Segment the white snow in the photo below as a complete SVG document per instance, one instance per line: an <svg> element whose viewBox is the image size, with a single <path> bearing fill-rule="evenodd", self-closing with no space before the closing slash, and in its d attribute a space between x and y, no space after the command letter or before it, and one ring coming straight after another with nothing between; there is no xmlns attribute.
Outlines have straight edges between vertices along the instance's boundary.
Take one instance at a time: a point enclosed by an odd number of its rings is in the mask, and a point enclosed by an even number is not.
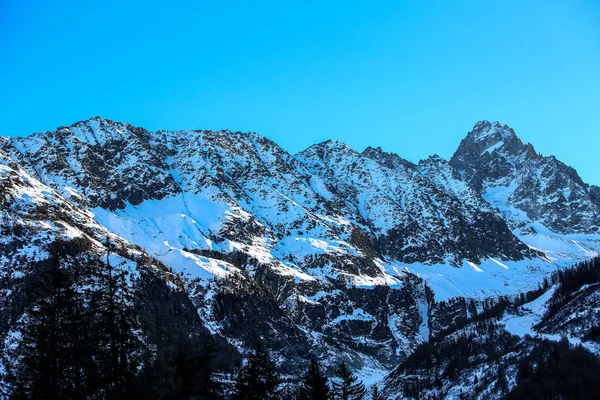
<svg viewBox="0 0 600 400"><path fill-rule="evenodd" d="M504 141L499 141L499 142L491 146L484 150L481 154L482 155L486 153L491 153L495 151L497 149L504 145Z"/></svg>
<svg viewBox="0 0 600 400"><path fill-rule="evenodd" d="M360 308L356 308L352 310L352 314L343 314L337 317L327 325L333 325L338 324L343 321L349 320L368 321L373 321L375 318L370 314Z"/></svg>
<svg viewBox="0 0 600 400"><path fill-rule="evenodd" d="M521 315L505 315L501 322L504 324L506 330L511 333L519 336L523 336L527 334L531 336L536 336L539 334L532 328L542 319L547 307L547 303L552 296L556 288L554 287L535 300L520 307Z"/></svg>
<svg viewBox="0 0 600 400"><path fill-rule="evenodd" d="M474 271L479 272L483 272L483 270L479 268L476 264L470 261L467 261L467 263Z"/></svg>
<svg viewBox="0 0 600 400"><path fill-rule="evenodd" d="M503 263L499 261L494 258L492 258L490 257L489 259L501 267L507 269L509 269L510 268Z"/></svg>

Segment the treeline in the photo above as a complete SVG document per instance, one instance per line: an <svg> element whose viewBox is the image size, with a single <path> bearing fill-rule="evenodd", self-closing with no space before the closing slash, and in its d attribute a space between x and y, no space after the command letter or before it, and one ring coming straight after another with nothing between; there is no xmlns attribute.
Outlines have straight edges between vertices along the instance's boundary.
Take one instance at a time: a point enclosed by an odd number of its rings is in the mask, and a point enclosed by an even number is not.
<svg viewBox="0 0 600 400"><path fill-rule="evenodd" d="M435 333L428 341L432 343L437 342L473 323L491 320L500 320L508 308L514 308L533 301L537 299L549 289L549 282L547 278L536 288L526 292L522 292L516 296L500 296L495 299L488 298L483 301L481 306L482 310L468 318L456 322L452 325ZM466 309L476 309L476 300L472 300L466 303ZM446 304L443 300L440 304ZM428 342L421 344L425 346Z"/></svg>
<svg viewBox="0 0 600 400"><path fill-rule="evenodd" d="M383 400L376 387L369 396L366 388L351 371L346 363L342 362L337 365L334 376L331 380L326 375L317 359L313 357L306 372L298 382L286 381L277 373L275 365L270 359L269 354L262 346L258 346L250 353L246 362L237 374L229 398L233 400L365 400L369 399L376 400Z"/></svg>
<svg viewBox="0 0 600 400"><path fill-rule="evenodd" d="M90 241L78 240L56 241L47 250L51 258L27 266L27 273L7 285L16 293L9 302L15 319L10 331L6 333L2 362L1 397L15 399L122 399L138 398L159 399L222 399L223 385L215 379L215 368L235 361L233 354L195 324L198 318L195 308L152 273L140 271L133 273L115 255L113 245L107 241L105 255L90 256Z"/></svg>
<svg viewBox="0 0 600 400"><path fill-rule="evenodd" d="M439 332L427 342L422 343L392 374L388 380L388 389L394 389L408 398L443 398L446 389L460 382L466 387L459 397L467 399L493 393L501 394L505 398L552 399L556 398L573 399L597 398L600 388L594 379L599 382L600 364L596 357L580 346L570 346L567 339L563 339L560 343L534 340L527 336L524 342L505 331L498 323L507 311L533 301L549 290L552 285L557 285L549 304L548 314L552 315L565 304L583 287L600 283L600 256L591 260L579 263L570 268L554 272L535 289L512 297L501 297L497 300L483 302L482 311ZM518 365L517 385L510 392L506 372ZM466 371L472 371L479 364L489 364L488 369L464 383ZM597 340L600 336L600 327L593 327L588 334L587 339ZM475 308L473 304L467 303L467 307Z"/></svg>
<svg viewBox="0 0 600 400"><path fill-rule="evenodd" d="M535 339L528 337L523 341L509 334L493 322L477 322L473 331L460 333L451 338L439 343L423 346L406 360L389 378L386 390L410 399L444 399L451 388L463 387L457 397L462 399L483 398L500 396L504 399L571 399L575 400L597 399L600 392L600 362L597 357L581 346L572 346L565 337L559 342ZM509 382L512 375L515 379L513 386Z"/></svg>
<svg viewBox="0 0 600 400"><path fill-rule="evenodd" d="M493 320L473 322L473 330L457 333L443 341L423 343L394 371L388 380L387 389L410 399L443 399L450 387L460 384L465 387L460 398L474 398L485 390L493 390L498 393L507 394L509 389L506 373L509 365L516 362L515 355L506 356L515 351L519 345L519 339L509 334ZM470 373L475 369L484 364L490 365L487 369L478 374Z"/></svg>
<svg viewBox="0 0 600 400"><path fill-rule="evenodd" d="M47 248L50 258L27 266L26 273L12 281L1 282L3 286L11 288L14 294L7 307L14 316L4 344L1 373L0 398L23 399L155 399L308 400L347 400L380 399L378 391L370 394L344 361L336 366L334 375L330 380L314 357L303 375L294 379L281 376L266 349L258 344L243 363L238 351L206 330L198 316L197 311L186 295L170 287L150 270L127 268L128 261L117 256L118 250L107 240L104 253L94 257L90 241L77 239L56 242ZM217 291L218 302L227 303L228 298L223 291ZM243 285L255 285L253 291L265 289L247 279Z"/></svg>
<svg viewBox="0 0 600 400"><path fill-rule="evenodd" d="M553 285L558 285L549 302L548 310L545 318L550 318L556 314L556 312L571 300L576 292L586 285L591 285L600 283L600 257L596 257L588 261L581 262L570 268L554 272L551 276L549 281Z"/></svg>
<svg viewBox="0 0 600 400"><path fill-rule="evenodd" d="M588 261L581 262L572 267L554 272L551 277L551 280L553 284L559 283L559 286L555 293L558 296L565 296L578 290L588 284L594 284L600 282L600 257L596 257Z"/></svg>
<svg viewBox="0 0 600 400"><path fill-rule="evenodd" d="M3 362L5 370L3 381L5 394L12 398L82 398L96 396L112 396L125 391L131 386L135 369L140 363L136 358L139 339L133 335L132 293L127 281L127 271L114 267L109 261L106 265L98 260L88 263L69 256L86 244L75 242L56 242L48 250L50 258L35 264L22 282L25 309L9 334Z"/></svg>
<svg viewBox="0 0 600 400"><path fill-rule="evenodd" d="M429 341L436 342L472 323L489 319L501 319L507 309L517 307L532 302L548 291L552 285L558 285L550 300L546 318L552 317L558 310L572 299L572 295L584 286L587 285L600 283L600 257L596 257L590 260L578 263L571 267L555 271L548 277L544 278L537 288L521 293L516 296L500 296L496 299L487 299L483 301L482 311L470 317L436 333ZM474 300L465 307L476 309L476 304ZM593 330L600 335L600 329Z"/></svg>
<svg viewBox="0 0 600 400"><path fill-rule="evenodd" d="M515 386L506 398L510 400L515 399L572 399L576 400L597 399L600 394L600 361L592 354L580 346L572 346L567 339L563 338L559 343L545 340L538 343L530 354L519 362Z"/></svg>

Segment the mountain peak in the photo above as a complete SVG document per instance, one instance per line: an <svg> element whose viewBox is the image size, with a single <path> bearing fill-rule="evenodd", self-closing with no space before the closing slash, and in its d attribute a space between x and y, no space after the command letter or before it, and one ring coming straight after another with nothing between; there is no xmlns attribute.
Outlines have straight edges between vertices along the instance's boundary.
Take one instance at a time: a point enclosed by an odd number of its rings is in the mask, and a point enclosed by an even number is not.
<svg viewBox="0 0 600 400"><path fill-rule="evenodd" d="M340 141L331 139L320 143L314 144L296 154L295 157L302 159L305 158L309 158L312 156L316 156L321 159L325 158L332 154L341 153L358 153L352 149L344 143Z"/></svg>
<svg viewBox="0 0 600 400"><path fill-rule="evenodd" d="M471 132L467 136L467 138L475 142L485 142L489 143L493 141L497 143L504 140L513 140L518 139L513 129L506 125L502 125L500 122L496 121L491 122L486 120L483 120L476 123Z"/></svg>
<svg viewBox="0 0 600 400"><path fill-rule="evenodd" d="M422 160L419 161L419 164L424 163L447 163L447 160L443 158L437 154L435 154L428 156L426 159Z"/></svg>
<svg viewBox="0 0 600 400"><path fill-rule="evenodd" d="M489 122L491 121L483 120L476 123L473 128L461 142L453 158L461 157L466 154L475 155L478 157L488 157L497 154L510 154L516 156L528 158L533 158L537 157L537 153L531 144L522 142L511 127L504 125L497 121Z"/></svg>
<svg viewBox="0 0 600 400"><path fill-rule="evenodd" d="M380 164L393 169L400 167L410 169L415 167L414 164L404 159L395 153L391 152L386 152L382 150L380 146L374 148L369 146L360 154L363 156L369 158L376 161Z"/></svg>
<svg viewBox="0 0 600 400"><path fill-rule="evenodd" d="M58 129L65 128L70 128L82 126L99 125L115 125L117 124L124 125L123 123L104 118L100 116L93 116L93 117L83 120L78 121L68 126L62 126Z"/></svg>
<svg viewBox="0 0 600 400"><path fill-rule="evenodd" d="M457 170L462 177L490 203L497 204L507 201L513 206L524 212L530 220L540 222L553 231L561 233L596 233L600 228L595 193L590 193L588 187L573 168L567 166L552 156L545 157L537 153L531 143L523 143L511 128L496 122L479 121L462 141L450 161L451 166ZM523 220L514 219L513 226L523 227ZM515 217L506 213L509 220Z"/></svg>
<svg viewBox="0 0 600 400"><path fill-rule="evenodd" d="M344 149L349 148L349 146L345 144L345 143L335 139L330 139L328 140L320 143L320 145L330 148L339 148Z"/></svg>

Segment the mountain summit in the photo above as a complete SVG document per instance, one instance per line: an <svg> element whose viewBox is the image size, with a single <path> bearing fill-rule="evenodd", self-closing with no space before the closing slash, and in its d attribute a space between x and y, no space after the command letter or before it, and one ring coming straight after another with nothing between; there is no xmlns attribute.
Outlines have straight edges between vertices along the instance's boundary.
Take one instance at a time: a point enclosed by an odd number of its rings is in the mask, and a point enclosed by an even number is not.
<svg viewBox="0 0 600 400"><path fill-rule="evenodd" d="M556 159L554 156L546 157L537 153L531 144L524 144L509 126L483 121L476 124L472 131L463 139L450 162L463 178L491 204L495 205L502 211L505 218L513 228L542 231L546 229L563 234L590 233L599 233L600 225L600 203L596 195L597 189L584 183L575 170Z"/></svg>

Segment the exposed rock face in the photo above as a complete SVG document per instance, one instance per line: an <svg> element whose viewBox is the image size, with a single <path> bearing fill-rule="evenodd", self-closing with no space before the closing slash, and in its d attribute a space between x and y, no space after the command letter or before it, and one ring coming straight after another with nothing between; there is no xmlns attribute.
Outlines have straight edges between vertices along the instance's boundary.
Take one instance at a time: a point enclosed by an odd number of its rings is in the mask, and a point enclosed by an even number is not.
<svg viewBox="0 0 600 400"><path fill-rule="evenodd" d="M126 202L136 205L147 199L159 199L180 189L168 172L168 167L149 147L150 132L130 125L97 118L77 123L69 127L61 127L51 133L37 134L7 142L6 138L2 147L31 174L75 203L88 206L100 206L110 209L123 208Z"/></svg>
<svg viewBox="0 0 600 400"><path fill-rule="evenodd" d="M524 227L524 222L539 222L554 232L565 234L578 233L598 233L600 226L600 210L598 206L598 188L585 184L574 169L564 164L552 156L546 157L538 154L531 144L524 144L508 126L483 121L478 123L462 142L450 161L451 165L487 200L493 205L500 207L506 218L513 226ZM519 215L518 211L525 213L526 219Z"/></svg>
<svg viewBox="0 0 600 400"><path fill-rule="evenodd" d="M452 177L453 171L439 159L439 165L434 166L434 158L417 166L393 154L384 153L379 149L368 148L361 154L339 143L327 142L311 147L297 156L333 190L337 197L341 198L365 221L375 236L382 255L409 263L417 262L436 263L449 259L458 263L465 258L479 262L480 257L491 256L515 260L531 256L527 247L513 236L503 220L494 214L492 209L484 204L483 200L464 183L462 191L451 184L458 181L458 177ZM441 177L445 173L450 175L445 178Z"/></svg>
<svg viewBox="0 0 600 400"><path fill-rule="evenodd" d="M374 256L388 256L401 261L433 263L451 259L457 262L465 258L477 261L484 255L516 260L530 256L526 247L511 234L503 221L466 185L457 191L455 184L458 180L447 164L443 166L444 172L426 173L440 167L432 166L432 159L418 167L394 155L370 148L360 154L339 143L326 143L311 147L294 158L270 141L254 134L200 131L173 132L161 131L155 133L117 122L96 118L52 132L6 141L2 147L42 181L72 200L90 207L99 206L108 210L124 209L126 204L137 205L146 200L157 200L183 193L208 193L209 200L232 207L229 219L219 231L212 232L212 240L227 239L248 242L250 238L261 236L268 241L279 241L319 231L319 236L327 239L342 238L349 242L353 232L357 249ZM371 274L377 273L376 267L365 265ZM239 225L242 220L245 226L243 233ZM445 174L453 180L440 179Z"/></svg>
<svg viewBox="0 0 600 400"><path fill-rule="evenodd" d="M3 141L2 146L25 165L30 172L64 195L63 204L91 219L90 208L105 225L186 275L186 289L204 324L242 349L249 348L258 341L266 341L271 350L285 360L281 364L283 371L298 374L312 352L353 356L352 366L390 369L419 342L426 340L428 299L421 279L403 273L393 277L384 272L374 235L356 222L341 200L328 198L323 183L298 161L271 142L257 135L222 132L149 132L127 125L99 119L94 119L46 134ZM154 201L166 201L160 210L152 209L151 215L140 215L144 205ZM354 287L357 278L369 285L389 283L395 287ZM318 193L311 185L324 187Z"/></svg>

